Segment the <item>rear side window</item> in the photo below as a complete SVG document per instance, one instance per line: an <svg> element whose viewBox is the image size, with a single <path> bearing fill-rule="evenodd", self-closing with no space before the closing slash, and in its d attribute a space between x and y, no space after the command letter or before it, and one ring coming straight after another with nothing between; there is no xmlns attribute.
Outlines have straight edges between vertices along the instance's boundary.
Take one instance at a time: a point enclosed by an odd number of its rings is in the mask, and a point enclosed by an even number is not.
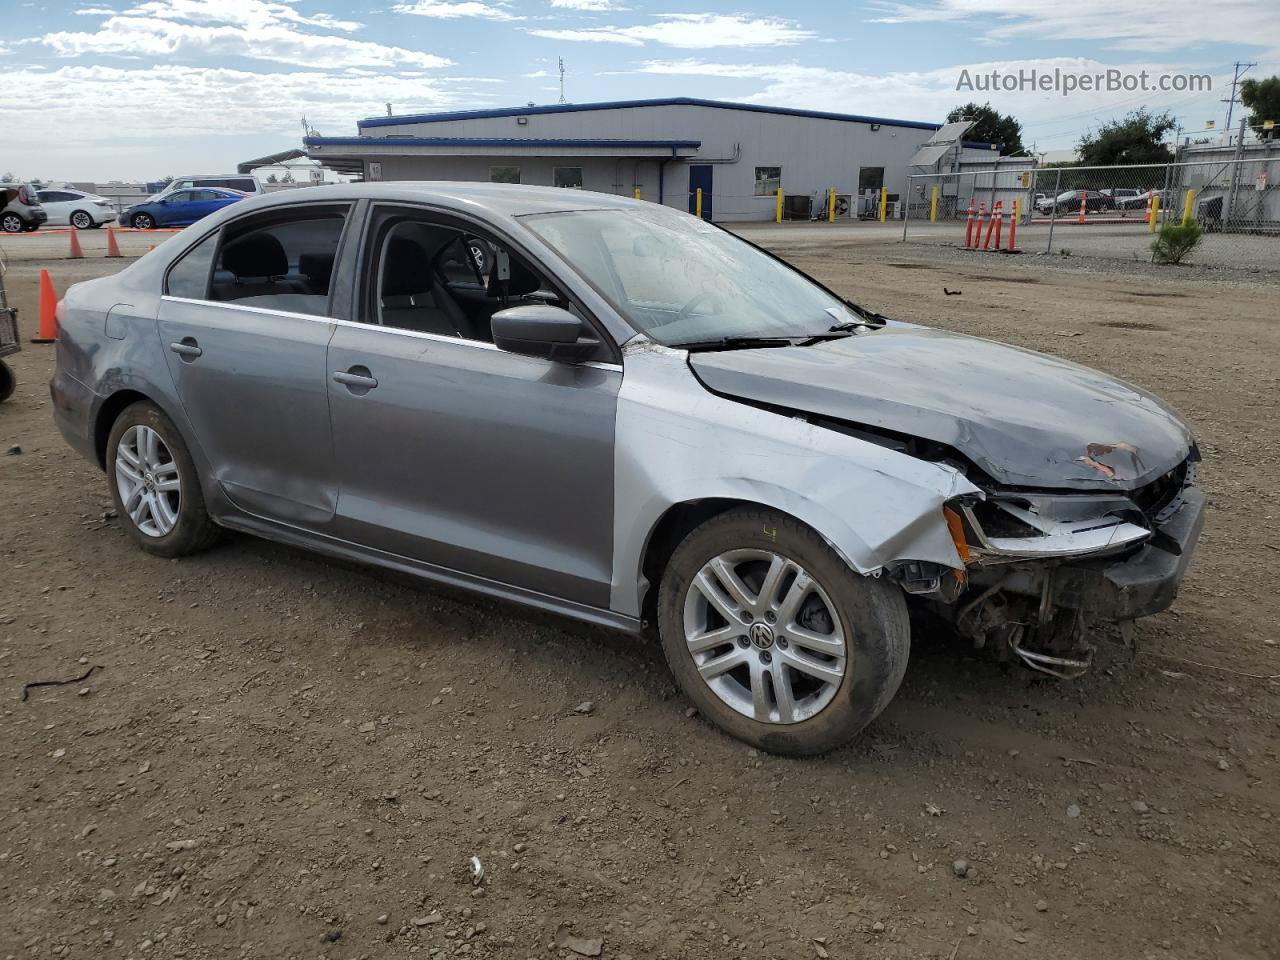
<svg viewBox="0 0 1280 960"><path fill-rule="evenodd" d="M225 184L220 184L242 192L256 192L256 185L254 181L250 179L234 179Z"/></svg>
<svg viewBox="0 0 1280 960"><path fill-rule="evenodd" d="M269 219L255 218L237 224L223 238L214 267L208 299L288 312L327 315L332 275L338 247L346 219L347 209L324 208L298 212L285 219L274 213Z"/></svg>
<svg viewBox="0 0 1280 960"><path fill-rule="evenodd" d="M193 247L176 263L170 269L167 277L165 291L168 295L190 299L206 299L217 234L215 233L207 237Z"/></svg>

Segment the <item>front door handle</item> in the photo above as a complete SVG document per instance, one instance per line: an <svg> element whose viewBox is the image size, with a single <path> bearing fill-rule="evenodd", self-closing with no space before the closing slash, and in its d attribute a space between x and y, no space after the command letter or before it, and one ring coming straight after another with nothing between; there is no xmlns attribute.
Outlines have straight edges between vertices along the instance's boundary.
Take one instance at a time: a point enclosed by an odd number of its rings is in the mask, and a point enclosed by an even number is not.
<svg viewBox="0 0 1280 960"><path fill-rule="evenodd" d="M365 366L354 366L345 371L335 371L332 375L333 380L348 387L351 391L357 393L366 392L378 386L378 381Z"/></svg>
<svg viewBox="0 0 1280 960"><path fill-rule="evenodd" d="M169 345L169 349L186 361L191 361L201 356L203 352L194 338L187 337L178 342L174 342Z"/></svg>

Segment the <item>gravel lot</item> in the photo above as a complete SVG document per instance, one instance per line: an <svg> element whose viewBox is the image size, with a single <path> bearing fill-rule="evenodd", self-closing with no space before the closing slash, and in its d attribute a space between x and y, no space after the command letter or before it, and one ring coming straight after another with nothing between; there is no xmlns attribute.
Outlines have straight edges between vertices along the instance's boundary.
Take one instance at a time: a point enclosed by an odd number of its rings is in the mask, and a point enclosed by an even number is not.
<svg viewBox="0 0 1280 960"><path fill-rule="evenodd" d="M1242 275L1066 266L1056 260L973 255L887 241L887 231L744 230L844 293L890 315L998 339L1088 363L1157 391L1189 417L1201 438L1212 513L1182 596L1170 611L1139 624L1136 661L1113 652L1084 680L1063 685L977 659L945 635L919 635L899 698L853 745L821 759L787 760L756 753L710 729L673 688L657 647L239 536L196 558L166 562L134 550L112 514L102 473L67 450L49 419L50 346L28 346L15 359L19 392L0 411L0 957L189 958L575 957L599 947L604 958L1206 958L1273 958L1280 938L1279 682L1280 344L1275 283ZM121 261L14 258L7 285L31 335L38 267L48 264L58 286L120 268ZM24 683L74 677L95 668L86 680L22 692ZM468 876L472 855L485 866L479 887Z"/></svg>

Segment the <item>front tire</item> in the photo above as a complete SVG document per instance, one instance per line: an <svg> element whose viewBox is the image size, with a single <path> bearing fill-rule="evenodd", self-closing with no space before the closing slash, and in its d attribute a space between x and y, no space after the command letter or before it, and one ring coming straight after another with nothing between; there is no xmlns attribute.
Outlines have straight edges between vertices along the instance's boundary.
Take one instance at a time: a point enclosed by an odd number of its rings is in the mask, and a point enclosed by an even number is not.
<svg viewBox="0 0 1280 960"><path fill-rule="evenodd" d="M902 591L887 582L857 575L816 532L790 517L770 510L743 508L718 515L695 529L676 549L663 575L658 602L659 633L673 675L701 713L730 735L767 751L790 755L817 755L844 744L880 713L896 693L906 669L910 643L908 614Z"/></svg>
<svg viewBox="0 0 1280 960"><path fill-rule="evenodd" d="M142 401L125 408L113 425L107 443L107 476L115 508L127 531L143 550L164 557L186 556L203 550L214 544L220 531L208 515L195 466L178 430L164 413L149 402Z"/></svg>
<svg viewBox="0 0 1280 960"><path fill-rule="evenodd" d="M151 215L143 213L133 215L131 219L131 226L137 229L154 229L156 224L154 219Z"/></svg>

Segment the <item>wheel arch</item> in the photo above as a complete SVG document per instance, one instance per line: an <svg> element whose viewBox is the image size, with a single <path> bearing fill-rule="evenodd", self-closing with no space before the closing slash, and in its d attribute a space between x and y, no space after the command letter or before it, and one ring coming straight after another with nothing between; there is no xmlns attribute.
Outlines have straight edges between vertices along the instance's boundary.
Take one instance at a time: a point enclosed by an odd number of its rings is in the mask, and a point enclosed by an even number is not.
<svg viewBox="0 0 1280 960"><path fill-rule="evenodd" d="M806 527L826 539L822 533L801 517L779 508L775 504L736 497L714 496L673 503L665 510L650 529L641 555L639 585L641 618L648 623L655 623L658 589L664 570L680 543L699 526L713 518L734 509L760 509L773 511ZM838 548L837 552L848 565L848 560Z"/></svg>
<svg viewBox="0 0 1280 960"><path fill-rule="evenodd" d="M144 401L152 403L162 410L163 406L156 402L153 397L134 389L122 389L109 396L100 406L95 417L93 436L95 454L100 468L106 470L106 448L111 429L121 413L128 407L137 402Z"/></svg>

